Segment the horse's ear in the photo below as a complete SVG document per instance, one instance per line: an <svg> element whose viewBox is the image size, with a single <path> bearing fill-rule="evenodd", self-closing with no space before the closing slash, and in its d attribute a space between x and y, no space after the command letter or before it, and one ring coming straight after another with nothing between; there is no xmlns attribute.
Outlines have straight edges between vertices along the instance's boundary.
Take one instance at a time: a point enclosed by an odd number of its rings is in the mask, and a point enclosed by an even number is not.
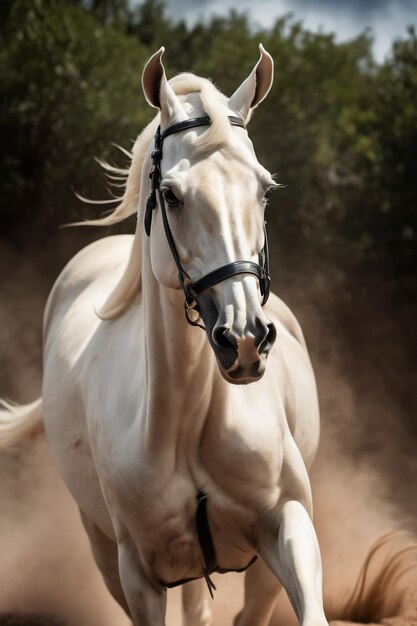
<svg viewBox="0 0 417 626"><path fill-rule="evenodd" d="M142 78L142 88L147 101L152 106L161 110L161 122L163 126L187 119L187 116L178 98L168 83L161 58L166 48L162 47L148 61L143 71Z"/></svg>
<svg viewBox="0 0 417 626"><path fill-rule="evenodd" d="M260 43L259 46L260 58L251 73L235 92L229 100L229 108L244 120L245 122L249 121L251 112L267 95L272 85L274 69L273 59Z"/></svg>

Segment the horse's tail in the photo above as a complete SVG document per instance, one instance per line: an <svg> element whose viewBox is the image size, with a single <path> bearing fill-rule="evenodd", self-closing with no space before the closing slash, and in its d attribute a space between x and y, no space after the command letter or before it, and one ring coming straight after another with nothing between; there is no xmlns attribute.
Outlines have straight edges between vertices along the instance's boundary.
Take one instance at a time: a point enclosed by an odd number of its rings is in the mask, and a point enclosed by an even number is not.
<svg viewBox="0 0 417 626"><path fill-rule="evenodd" d="M32 403L20 406L11 404L3 400L0 401L0 449L9 447L19 443L24 439L42 428L42 399L40 398Z"/></svg>
<svg viewBox="0 0 417 626"><path fill-rule="evenodd" d="M384 618L401 614L407 610L407 597L417 589L417 543L407 532L391 532L380 537L371 547L362 566L352 591L336 619L365 623L378 623ZM410 585L403 582L409 583L410 577L414 581L412 585L416 588L410 589ZM407 575L412 573L412 577Z"/></svg>

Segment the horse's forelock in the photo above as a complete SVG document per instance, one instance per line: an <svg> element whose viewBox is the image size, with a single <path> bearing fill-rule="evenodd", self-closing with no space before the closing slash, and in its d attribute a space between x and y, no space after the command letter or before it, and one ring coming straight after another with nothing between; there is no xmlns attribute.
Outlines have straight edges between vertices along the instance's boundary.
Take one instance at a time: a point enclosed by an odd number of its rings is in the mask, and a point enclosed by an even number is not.
<svg viewBox="0 0 417 626"><path fill-rule="evenodd" d="M198 94L201 105L201 111L196 113L199 115L205 114L209 116L211 120L211 124L196 140L193 145L193 149L199 153L216 148L227 142L230 136L230 127L228 116L227 98L218 90L210 80L199 77L191 73L182 73L170 80L170 84L177 96L185 96L193 94Z"/></svg>

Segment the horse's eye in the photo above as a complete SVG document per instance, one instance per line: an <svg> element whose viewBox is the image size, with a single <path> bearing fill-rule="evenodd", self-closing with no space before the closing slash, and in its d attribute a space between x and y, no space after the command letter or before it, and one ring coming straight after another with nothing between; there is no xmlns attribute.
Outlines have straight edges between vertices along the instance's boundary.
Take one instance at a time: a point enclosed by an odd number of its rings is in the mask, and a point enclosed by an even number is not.
<svg viewBox="0 0 417 626"><path fill-rule="evenodd" d="M171 189L165 189L164 192L164 198L168 205L172 207L176 207L180 204L180 200L179 200Z"/></svg>
<svg viewBox="0 0 417 626"><path fill-rule="evenodd" d="M271 197L272 193L272 188L270 188L265 192L264 197L265 199L269 199Z"/></svg>

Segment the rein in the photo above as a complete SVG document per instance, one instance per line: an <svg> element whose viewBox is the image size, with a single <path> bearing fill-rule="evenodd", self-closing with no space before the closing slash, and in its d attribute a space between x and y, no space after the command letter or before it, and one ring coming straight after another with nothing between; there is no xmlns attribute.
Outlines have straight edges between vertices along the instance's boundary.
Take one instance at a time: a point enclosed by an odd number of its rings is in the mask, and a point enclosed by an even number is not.
<svg viewBox="0 0 417 626"><path fill-rule="evenodd" d="M153 211L156 207L158 194L165 234L178 271L179 283L185 297L185 315L188 322L194 326L204 327L200 322L200 308L198 302L198 296L209 288L230 277L241 274L253 274L258 278L260 290L262 297L262 307L268 301L270 288L269 265L269 254L266 223L264 225L264 245L258 256L258 263L242 260L229 263L208 273L193 282L190 277L182 266L168 220L163 194L160 188L161 176L161 163L163 156L163 140L169 135L192 128L211 125L211 119L207 116L194 118L173 124L162 132L159 125L154 138L154 148L151 155L152 161L152 166L149 176L151 180L151 189L146 205L144 224L146 234L150 236ZM245 128L243 121L239 117L229 116L230 125ZM191 317L193 310L198 314L197 320Z"/></svg>

